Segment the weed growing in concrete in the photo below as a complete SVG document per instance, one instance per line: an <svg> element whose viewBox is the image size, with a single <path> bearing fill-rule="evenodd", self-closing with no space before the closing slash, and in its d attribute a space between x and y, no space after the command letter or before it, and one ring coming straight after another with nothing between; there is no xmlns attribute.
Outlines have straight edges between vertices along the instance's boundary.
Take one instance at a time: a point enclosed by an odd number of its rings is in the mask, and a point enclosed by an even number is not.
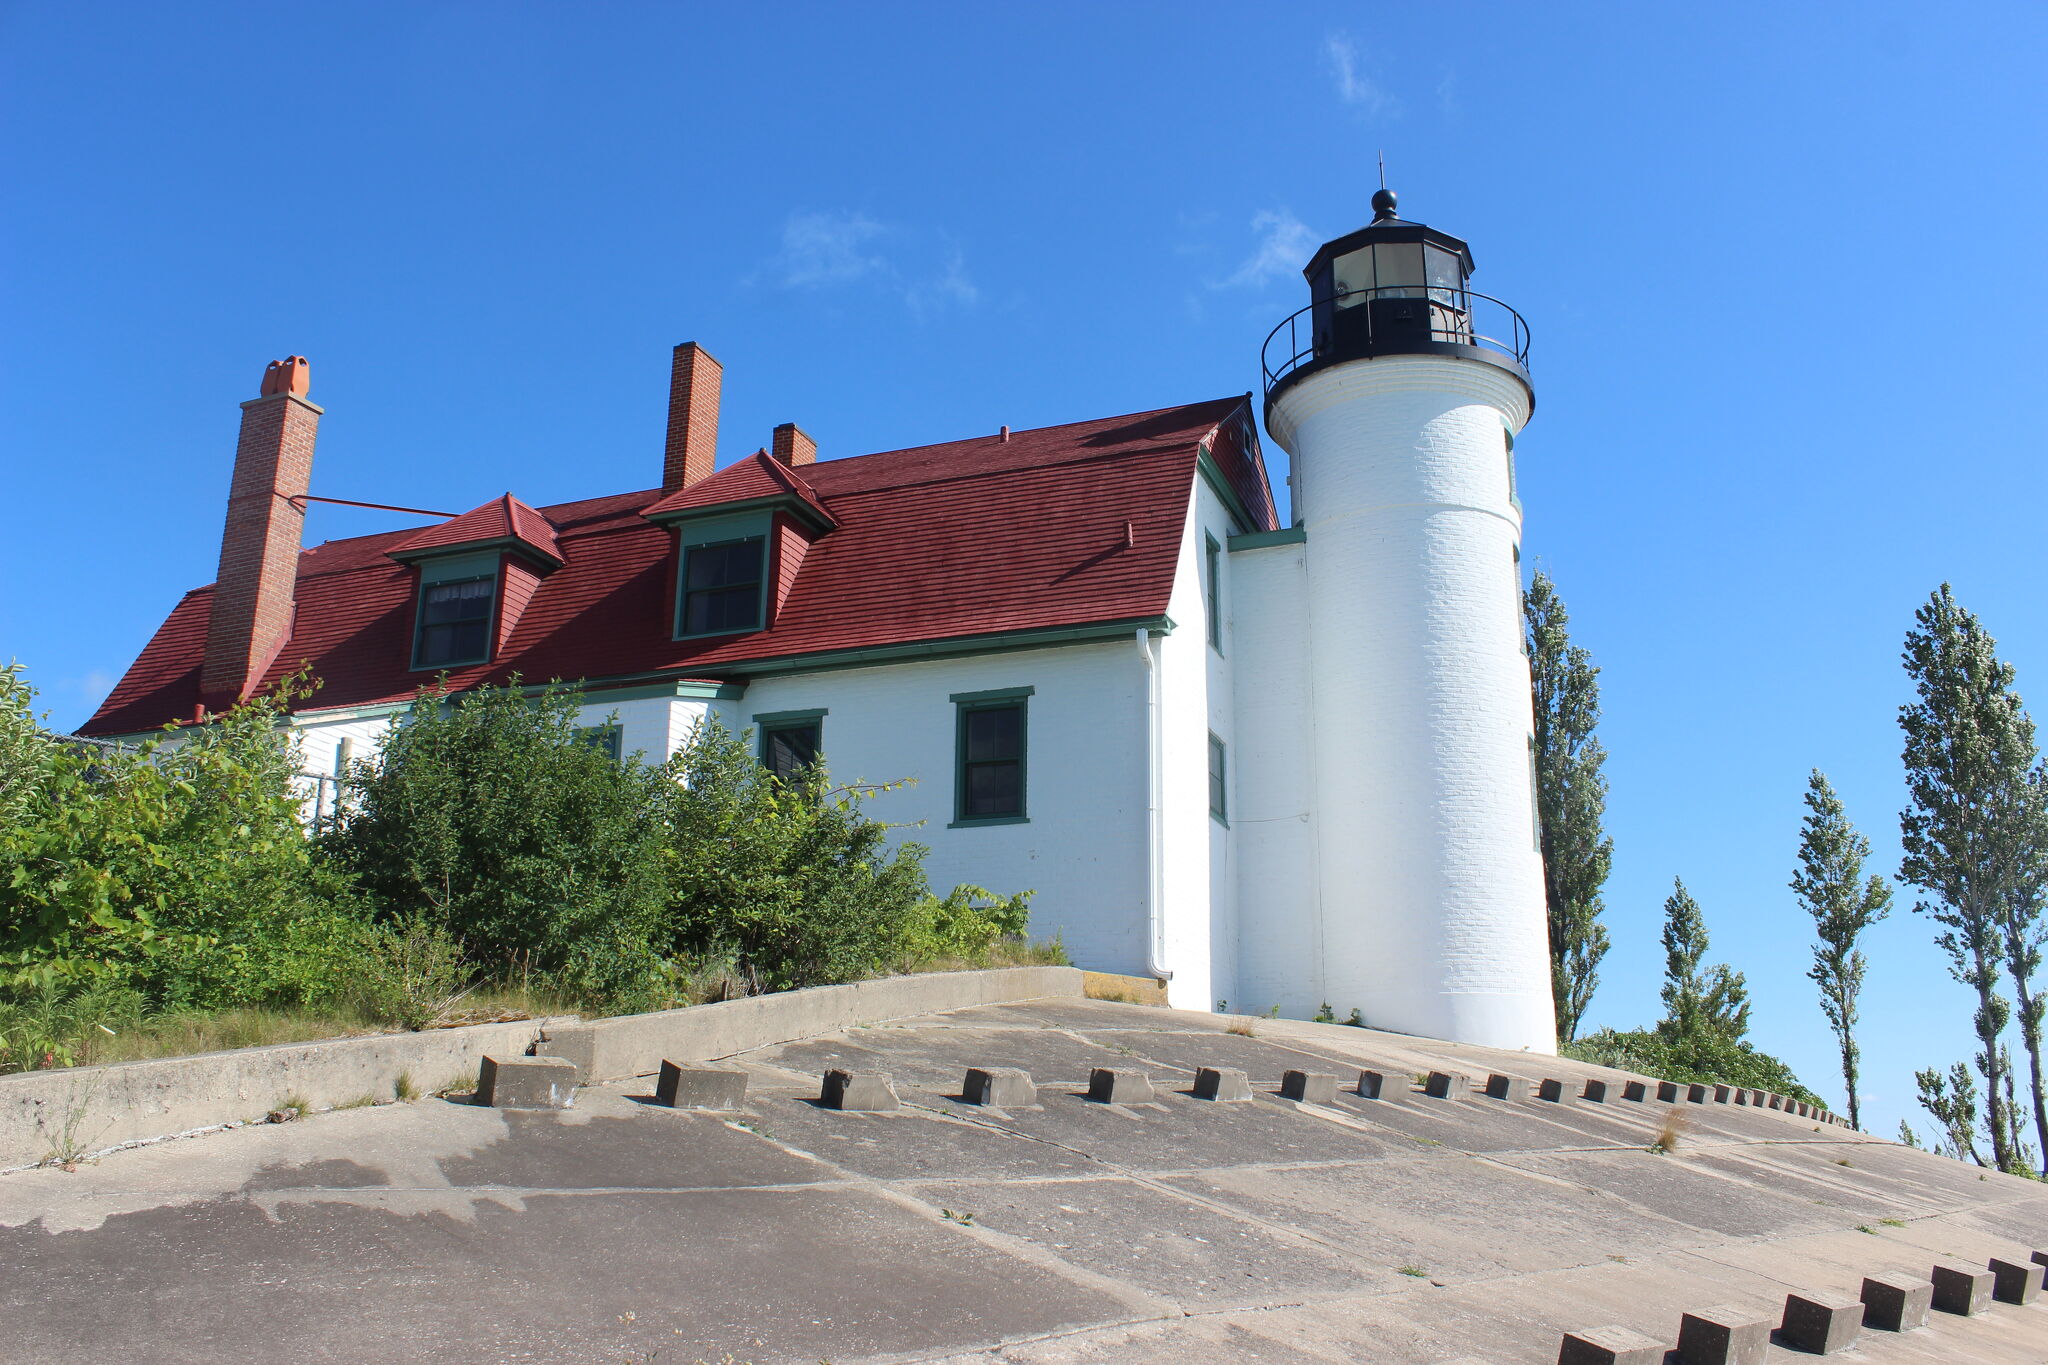
<svg viewBox="0 0 2048 1365"><path fill-rule="evenodd" d="M397 1101L409 1103L419 1098L420 1092L408 1071L401 1071L394 1082L394 1094Z"/></svg>
<svg viewBox="0 0 2048 1365"><path fill-rule="evenodd" d="M1333 1007L1326 1000L1320 1006L1313 1018L1313 1022L1324 1023L1336 1023Z"/></svg>
<svg viewBox="0 0 2048 1365"><path fill-rule="evenodd" d="M1363 1028L1365 1024L1360 1010L1355 1007L1350 1012L1348 1017L1344 1022L1349 1026Z"/></svg>
<svg viewBox="0 0 2048 1365"><path fill-rule="evenodd" d="M1412 1264L1399 1266L1399 1273L1405 1276L1417 1278L1426 1278L1429 1273L1426 1269Z"/></svg>
<svg viewBox="0 0 2048 1365"><path fill-rule="evenodd" d="M743 1119L731 1121L733 1126L755 1134L767 1140L773 1140L773 1132L767 1125Z"/></svg>
<svg viewBox="0 0 2048 1365"><path fill-rule="evenodd" d="M1897 1227L1902 1228L1906 1226L1905 1220L1893 1218L1886 1218L1880 1220L1881 1225L1889 1227Z"/></svg>
<svg viewBox="0 0 2048 1365"><path fill-rule="evenodd" d="M283 1097L275 1107L266 1114L265 1121L272 1124L291 1122L304 1117L311 1112L311 1103L304 1097L294 1092Z"/></svg>
<svg viewBox="0 0 2048 1365"><path fill-rule="evenodd" d="M334 1106L335 1111L349 1110L358 1108L375 1106L378 1102L376 1096L367 1093Z"/></svg>
<svg viewBox="0 0 2048 1365"><path fill-rule="evenodd" d="M942 1208L941 1212L944 1219L962 1226L969 1227L976 1226L975 1215L971 1212L959 1212Z"/></svg>
<svg viewBox="0 0 2048 1365"><path fill-rule="evenodd" d="M1870 1226L1860 1224L1855 1227L1857 1231L1873 1236L1878 1235Z"/></svg>
<svg viewBox="0 0 2048 1365"><path fill-rule="evenodd" d="M1657 1135L1647 1150L1661 1155L1675 1152L1685 1131L1687 1120L1682 1110L1672 1109L1665 1114Z"/></svg>
<svg viewBox="0 0 2048 1365"><path fill-rule="evenodd" d="M1250 1038L1257 1036L1252 1020L1248 1017L1233 1020L1227 1027L1226 1032L1233 1035Z"/></svg>
<svg viewBox="0 0 2048 1365"><path fill-rule="evenodd" d="M66 1106L63 1119L54 1131L44 1128L48 1143L48 1155L44 1163L68 1171L74 1170L89 1149L93 1140L84 1135L83 1128L91 1099L98 1086L98 1078L82 1092L72 1097Z"/></svg>
<svg viewBox="0 0 2048 1365"><path fill-rule="evenodd" d="M1842 1167L1852 1167L1852 1163L1848 1158L1837 1159L1836 1164Z"/></svg>

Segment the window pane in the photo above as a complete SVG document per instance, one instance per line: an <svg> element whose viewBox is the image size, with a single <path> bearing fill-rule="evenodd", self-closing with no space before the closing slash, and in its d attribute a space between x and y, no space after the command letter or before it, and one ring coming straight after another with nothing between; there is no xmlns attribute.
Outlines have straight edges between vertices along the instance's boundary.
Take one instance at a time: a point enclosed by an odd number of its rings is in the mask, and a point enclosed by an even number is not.
<svg viewBox="0 0 2048 1365"><path fill-rule="evenodd" d="M1419 287L1424 283L1423 248L1421 242L1410 243L1379 243L1374 248L1376 255L1376 276L1382 292L1378 297L1389 297L1388 286L1403 287L1390 296L1413 297L1404 287Z"/></svg>
<svg viewBox="0 0 2048 1365"><path fill-rule="evenodd" d="M768 729L763 739L765 766L779 779L788 780L817 758L820 744L819 727L815 724Z"/></svg>
<svg viewBox="0 0 2048 1365"><path fill-rule="evenodd" d="M1022 709L1018 707L990 707L970 710L965 713L965 760L970 763L992 760L1005 760L1019 757Z"/></svg>
<svg viewBox="0 0 2048 1365"><path fill-rule="evenodd" d="M1334 264L1338 307L1351 307L1365 302L1374 283L1372 252L1370 247L1339 257Z"/></svg>
<svg viewBox="0 0 2048 1365"><path fill-rule="evenodd" d="M963 813L968 819L1022 814L1022 764L1006 762L971 763L966 767Z"/></svg>
<svg viewBox="0 0 2048 1365"><path fill-rule="evenodd" d="M685 558L682 632L687 635L754 629L760 625L760 594L764 541L758 537L741 541L687 547Z"/></svg>
<svg viewBox="0 0 2048 1365"><path fill-rule="evenodd" d="M417 646L417 663L422 667L478 662L490 657L489 630L497 583L493 577L460 581L429 584L422 589Z"/></svg>
<svg viewBox="0 0 2048 1365"><path fill-rule="evenodd" d="M1209 808L1212 815L1220 819L1227 818L1226 751L1224 743L1212 735L1209 741Z"/></svg>

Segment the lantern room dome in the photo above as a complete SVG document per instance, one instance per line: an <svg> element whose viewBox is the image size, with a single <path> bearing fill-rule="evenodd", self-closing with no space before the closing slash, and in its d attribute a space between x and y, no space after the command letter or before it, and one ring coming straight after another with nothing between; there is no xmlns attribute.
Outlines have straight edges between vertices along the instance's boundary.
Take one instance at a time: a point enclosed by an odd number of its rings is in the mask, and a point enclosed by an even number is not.
<svg viewBox="0 0 2048 1365"><path fill-rule="evenodd" d="M1431 227L1399 218L1395 192L1383 188L1373 196L1374 219L1367 226L1327 242L1317 249L1303 270L1311 295L1309 304L1286 319L1268 336L1263 358L1268 407L1276 393L1314 371L1348 361L1403 354L1437 354L1476 360L1510 370L1532 391L1527 370L1528 331L1520 316L1507 304L1469 289L1474 263L1466 241Z"/></svg>

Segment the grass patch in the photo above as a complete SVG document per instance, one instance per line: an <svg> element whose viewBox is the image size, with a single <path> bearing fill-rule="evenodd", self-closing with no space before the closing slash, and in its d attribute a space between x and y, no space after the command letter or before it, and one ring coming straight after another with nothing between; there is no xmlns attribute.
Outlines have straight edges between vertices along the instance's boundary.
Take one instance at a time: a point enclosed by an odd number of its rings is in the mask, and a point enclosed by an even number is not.
<svg viewBox="0 0 2048 1365"><path fill-rule="evenodd" d="M1685 1112L1673 1108L1665 1114L1657 1135L1647 1150L1660 1155L1676 1152L1685 1131L1687 1120Z"/></svg>
<svg viewBox="0 0 2048 1365"><path fill-rule="evenodd" d="M407 1071L401 1071L394 1082L394 1097L398 1102L409 1103L419 1098L421 1092Z"/></svg>
<svg viewBox="0 0 2048 1365"><path fill-rule="evenodd" d="M1233 1035L1249 1038L1256 1036L1256 1030L1251 1018L1239 1018L1232 1021L1226 1028L1226 1032Z"/></svg>
<svg viewBox="0 0 2048 1365"><path fill-rule="evenodd" d="M1410 1264L1398 1268L1398 1273L1415 1278L1427 1278L1429 1272L1424 1268Z"/></svg>
<svg viewBox="0 0 2048 1365"><path fill-rule="evenodd" d="M1893 1218L1880 1219L1881 1226L1904 1228L1906 1224L1904 1220Z"/></svg>

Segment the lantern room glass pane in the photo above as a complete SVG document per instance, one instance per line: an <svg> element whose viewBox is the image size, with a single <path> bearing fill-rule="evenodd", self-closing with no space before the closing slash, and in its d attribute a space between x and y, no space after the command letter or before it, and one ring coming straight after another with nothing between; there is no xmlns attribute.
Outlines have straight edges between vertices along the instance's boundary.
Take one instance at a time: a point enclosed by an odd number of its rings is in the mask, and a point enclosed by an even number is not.
<svg viewBox="0 0 2048 1365"><path fill-rule="evenodd" d="M1429 285L1434 290L1458 290L1464 286L1462 263L1455 253L1432 246L1425 249L1425 260Z"/></svg>
<svg viewBox="0 0 2048 1365"><path fill-rule="evenodd" d="M1422 243L1381 243L1374 246L1375 272L1380 297L1418 297L1425 282Z"/></svg>
<svg viewBox="0 0 2048 1365"><path fill-rule="evenodd" d="M1337 258L1334 263L1336 290L1336 306L1340 308L1355 306L1365 301L1374 285L1374 274L1371 248L1365 248Z"/></svg>

